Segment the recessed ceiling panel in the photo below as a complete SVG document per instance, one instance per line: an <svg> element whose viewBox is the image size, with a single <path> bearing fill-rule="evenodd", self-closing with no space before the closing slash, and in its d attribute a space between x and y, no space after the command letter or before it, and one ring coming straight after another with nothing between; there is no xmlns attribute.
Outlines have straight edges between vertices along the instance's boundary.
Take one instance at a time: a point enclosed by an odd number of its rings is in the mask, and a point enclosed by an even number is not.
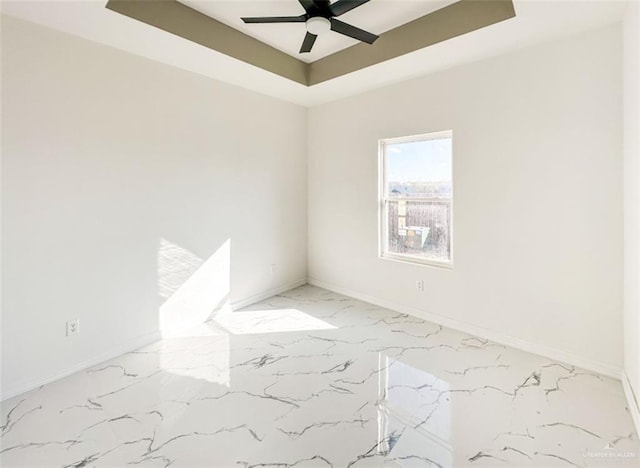
<svg viewBox="0 0 640 468"><path fill-rule="evenodd" d="M240 30L200 10L216 9L221 2L201 3L198 10L178 0L108 0L106 8L122 14L304 85L311 86L345 75L509 19L515 16L512 0L466 0L435 2L428 1L404 2L368 2L339 17L344 26L355 22L354 15L373 5L429 6L431 11L407 22L408 9L404 9L404 20L399 20L397 15L380 11L369 17L370 24L359 23L353 26L366 28L381 37L371 44L351 40L329 31L319 36L317 42L337 41L332 44L336 50L326 50L331 44L316 48L323 57L311 62L302 61L299 54L290 54L281 49L297 50L300 43L298 37L304 37L304 31L283 38L278 48ZM300 16L300 9L294 12L272 9L244 13L235 9L243 5L269 6L274 2L234 2L229 8L233 11L233 25L242 25L241 15L262 16ZM304 23L277 23L273 24L248 24L241 27L268 27L275 31L286 26L296 27ZM389 29L385 31L372 26L373 22ZM397 27L389 26L400 21L406 21ZM287 4L298 5L298 1L290 0ZM280 8L284 6L283 2L275 2ZM412 9L411 17L419 13Z"/></svg>
<svg viewBox="0 0 640 468"><path fill-rule="evenodd" d="M309 63L359 43L358 41L334 32L329 32L318 37L310 53L300 54L299 51L306 31L304 23L250 24L245 24L240 17L285 16L296 16L306 13L297 0L246 0L224 1L190 0L178 0L182 3L198 11L282 51L298 59ZM458 0L372 0L340 16L340 20L378 35L453 3Z"/></svg>

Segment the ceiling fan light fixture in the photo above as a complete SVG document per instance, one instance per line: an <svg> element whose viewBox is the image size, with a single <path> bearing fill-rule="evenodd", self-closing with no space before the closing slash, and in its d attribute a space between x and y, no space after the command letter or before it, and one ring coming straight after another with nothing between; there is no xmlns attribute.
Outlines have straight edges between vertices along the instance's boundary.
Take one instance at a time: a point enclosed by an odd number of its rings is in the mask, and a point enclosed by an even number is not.
<svg viewBox="0 0 640 468"><path fill-rule="evenodd" d="M316 35L318 35L328 31L331 29L331 25L330 21L326 18L322 17L310 17L306 22L306 28L309 33Z"/></svg>
<svg viewBox="0 0 640 468"><path fill-rule="evenodd" d="M365 43L372 44L379 36L347 23L343 22L336 18L368 2L370 0L337 0L332 2L328 0L298 0L306 13L296 16L247 17L241 18L244 23L305 23L306 33L299 53L310 53L318 36L329 31L333 31L340 34Z"/></svg>

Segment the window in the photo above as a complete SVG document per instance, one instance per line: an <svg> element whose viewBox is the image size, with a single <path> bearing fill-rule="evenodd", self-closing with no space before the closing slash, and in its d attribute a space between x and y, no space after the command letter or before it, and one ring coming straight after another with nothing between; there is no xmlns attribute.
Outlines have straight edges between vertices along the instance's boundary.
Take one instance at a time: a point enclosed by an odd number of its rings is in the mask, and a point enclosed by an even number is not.
<svg viewBox="0 0 640 468"><path fill-rule="evenodd" d="M452 267L452 131L417 136L380 140L380 257L440 266Z"/></svg>

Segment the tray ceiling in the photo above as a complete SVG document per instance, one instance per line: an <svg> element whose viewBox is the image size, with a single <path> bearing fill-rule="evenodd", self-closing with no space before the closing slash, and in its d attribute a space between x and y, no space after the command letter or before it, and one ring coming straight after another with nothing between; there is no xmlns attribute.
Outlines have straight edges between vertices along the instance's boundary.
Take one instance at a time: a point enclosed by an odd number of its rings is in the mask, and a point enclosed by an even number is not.
<svg viewBox="0 0 640 468"><path fill-rule="evenodd" d="M182 3L294 57L307 63L312 62L358 43L358 41L336 33L325 34L318 38L311 52L306 54L298 54L306 29L304 23L256 24L246 24L239 18L250 16L294 16L306 13L297 0L264 1L246 0L224 1L190 0L178 0ZM341 20L376 34L380 34L409 22L457 1L452 0L401 1L397 0L373 0L341 16Z"/></svg>
<svg viewBox="0 0 640 468"><path fill-rule="evenodd" d="M406 23L381 33L379 38L372 44L358 43L338 50L315 61L308 63L263 42L177 0L108 0L106 8L142 22L301 84L311 86L354 72L468 33L516 17L512 0L461 0L447 4L441 4L439 8ZM342 40L333 38L336 34L330 31L318 37L318 41L336 40L339 48ZM374 2L368 2L348 13L354 15ZM251 25L245 27L281 27L286 24ZM294 0L288 0L292 7L300 4ZM217 1L207 5L214 10ZM420 2L435 7L431 2ZM237 24L234 15L233 24Z"/></svg>

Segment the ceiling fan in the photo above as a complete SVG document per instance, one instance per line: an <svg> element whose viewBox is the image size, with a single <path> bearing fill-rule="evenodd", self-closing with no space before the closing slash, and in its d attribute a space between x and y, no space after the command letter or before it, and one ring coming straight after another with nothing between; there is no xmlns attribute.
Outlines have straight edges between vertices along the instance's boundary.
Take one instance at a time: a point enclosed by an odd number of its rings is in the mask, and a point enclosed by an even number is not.
<svg viewBox="0 0 640 468"><path fill-rule="evenodd" d="M297 16L265 17L246 17L240 18L246 23L305 23L307 31L299 53L306 53L310 52L319 34L330 30L369 44L374 43L378 36L366 31L341 21L335 18L368 2L370 0L339 0L333 3L328 0L298 0L305 10L305 14Z"/></svg>

